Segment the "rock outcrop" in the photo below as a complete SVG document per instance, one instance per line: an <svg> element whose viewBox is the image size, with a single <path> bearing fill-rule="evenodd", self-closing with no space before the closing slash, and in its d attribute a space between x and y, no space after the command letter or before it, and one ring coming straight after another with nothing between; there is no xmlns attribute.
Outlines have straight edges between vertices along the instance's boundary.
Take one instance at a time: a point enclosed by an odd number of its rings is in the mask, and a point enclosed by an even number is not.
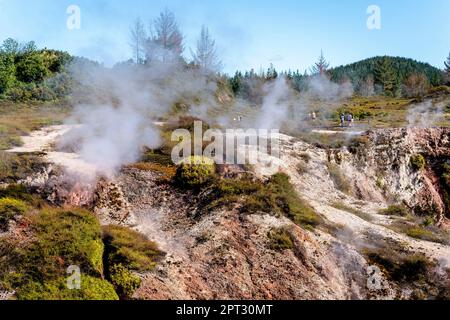
<svg viewBox="0 0 450 320"><path fill-rule="evenodd" d="M363 190L361 197L365 200L371 197L379 198L376 192L363 192L368 189L368 184L373 185L374 181L382 190L384 195L399 203L403 203L416 212L435 216L437 221L441 223L445 216L450 217L443 200L446 192L440 182L440 178L436 167L444 163L450 163L450 129L439 128L425 129L409 129L403 128L372 131L365 134L362 138L366 142L356 147L353 155L346 154L344 158L351 162L356 172L362 172L368 179L356 179L356 186L359 190ZM422 156L426 162L423 168L415 168L412 164L412 159L418 155Z"/></svg>

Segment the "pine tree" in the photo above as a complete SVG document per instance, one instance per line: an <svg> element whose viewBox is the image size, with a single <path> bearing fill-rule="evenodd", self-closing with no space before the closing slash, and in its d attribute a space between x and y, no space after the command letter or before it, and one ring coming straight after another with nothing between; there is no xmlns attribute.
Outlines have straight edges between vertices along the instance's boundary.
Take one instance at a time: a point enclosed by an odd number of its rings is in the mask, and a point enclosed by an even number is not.
<svg viewBox="0 0 450 320"><path fill-rule="evenodd" d="M278 74L272 63L271 62L270 66L267 71L266 78L268 80L272 80L277 78L278 76Z"/></svg>
<svg viewBox="0 0 450 320"><path fill-rule="evenodd" d="M444 62L446 69L445 67L445 71L448 77L449 75L450 77L450 52L449 55L447 59L448 60Z"/></svg>
<svg viewBox="0 0 450 320"><path fill-rule="evenodd" d="M321 49L321 54L318 61L311 67L311 73L314 75L321 74L319 75L324 75L327 71L329 67L329 64L325 58L322 50Z"/></svg>
<svg viewBox="0 0 450 320"><path fill-rule="evenodd" d="M376 83L381 85L383 90L386 95L391 96L395 95L397 81L392 64L391 60L387 57L383 57L381 60L377 61L374 69L375 81Z"/></svg>

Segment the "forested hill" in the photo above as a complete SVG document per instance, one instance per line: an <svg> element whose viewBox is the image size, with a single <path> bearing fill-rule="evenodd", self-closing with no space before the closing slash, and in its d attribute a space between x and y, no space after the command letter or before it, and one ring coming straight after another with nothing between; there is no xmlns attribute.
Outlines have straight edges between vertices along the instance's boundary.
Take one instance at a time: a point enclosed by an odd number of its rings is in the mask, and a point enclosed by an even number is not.
<svg viewBox="0 0 450 320"><path fill-rule="evenodd" d="M338 82L348 79L355 84L362 83L372 76L375 83L383 84L387 80L392 81L394 86L400 84L404 83L407 78L412 75L425 75L429 84L436 86L442 84L443 78L443 72L427 63L419 62L412 59L400 57L378 56L344 66L340 66L335 68L330 71L332 80Z"/></svg>

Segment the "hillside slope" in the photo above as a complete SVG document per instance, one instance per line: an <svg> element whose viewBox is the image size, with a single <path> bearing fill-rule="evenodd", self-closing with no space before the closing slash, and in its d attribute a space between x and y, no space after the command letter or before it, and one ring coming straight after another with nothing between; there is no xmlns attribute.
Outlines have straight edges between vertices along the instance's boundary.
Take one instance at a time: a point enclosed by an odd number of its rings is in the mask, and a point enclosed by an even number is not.
<svg viewBox="0 0 450 320"><path fill-rule="evenodd" d="M377 71L377 65L381 64L385 58L389 63L395 76L395 81L401 84L410 74L424 74L431 85L436 86L442 84L443 79L442 76L442 71L435 67L434 67L427 63L417 61L409 58L384 56L386 57L379 56L370 58L347 65L334 68L330 71L332 80L339 82L345 78L350 79L355 86L368 78L366 77L376 75Z"/></svg>
<svg viewBox="0 0 450 320"><path fill-rule="evenodd" d="M281 136L282 159L272 159L273 167L255 166L253 170L258 183L262 184L274 174L281 171L288 175L296 191L324 220L315 228L303 226L276 212L242 211L247 204L243 196L225 205L204 211L204 202L209 199L210 190L206 189L198 192L181 189L168 182L164 173L149 168L125 167L118 176L109 182L99 181L93 200L93 210L104 224L124 224L134 228L158 243L166 255L154 271L139 274L143 282L134 297L144 299L374 299L448 298L450 287L449 277L450 251L448 228L448 213L443 205L442 184L427 173L439 164L445 164L449 157L449 129L393 129L370 132L351 145L350 151L345 149L328 150L319 148L285 135ZM68 184L56 183L61 172L50 168L44 177L40 174L23 181L35 187L41 184L50 201L57 201L61 194L65 203L77 202L85 189ZM438 205L441 211L436 211L434 218L442 227L425 227L420 217L390 215L379 211L400 203L413 209L422 205L424 209ZM411 156L421 153L427 161L422 169L411 169Z"/></svg>

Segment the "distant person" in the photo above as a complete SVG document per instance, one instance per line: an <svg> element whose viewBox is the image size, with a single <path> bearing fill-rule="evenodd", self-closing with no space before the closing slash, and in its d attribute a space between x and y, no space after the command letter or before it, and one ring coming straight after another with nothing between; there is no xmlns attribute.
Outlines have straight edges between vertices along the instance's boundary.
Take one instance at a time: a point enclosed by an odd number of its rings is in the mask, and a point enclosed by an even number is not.
<svg viewBox="0 0 450 320"><path fill-rule="evenodd" d="M347 116L348 126L351 127L353 126L353 121L354 119L352 114L350 112Z"/></svg>
<svg viewBox="0 0 450 320"><path fill-rule="evenodd" d="M340 126L343 127L344 127L345 120L345 116L342 112L340 115Z"/></svg>
<svg viewBox="0 0 450 320"><path fill-rule="evenodd" d="M314 112L312 112L311 117L313 121L315 121L317 117L316 113Z"/></svg>

